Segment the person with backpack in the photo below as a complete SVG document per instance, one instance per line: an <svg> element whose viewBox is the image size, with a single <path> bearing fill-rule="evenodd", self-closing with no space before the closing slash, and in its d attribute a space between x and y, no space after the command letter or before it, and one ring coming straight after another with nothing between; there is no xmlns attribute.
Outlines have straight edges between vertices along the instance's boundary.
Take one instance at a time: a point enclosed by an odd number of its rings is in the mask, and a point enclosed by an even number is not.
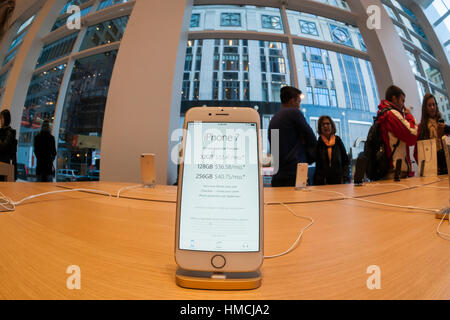
<svg viewBox="0 0 450 320"><path fill-rule="evenodd" d="M10 127L11 119L10 111L5 109L0 114L0 161L9 164L13 164L15 169L15 181L17 178L17 160L16 156L17 148L16 131Z"/></svg>
<svg viewBox="0 0 450 320"><path fill-rule="evenodd" d="M385 99L381 101L377 115L375 119L375 123L369 132L365 147L365 154L368 159L367 172L368 178L372 180L386 179L390 179L394 178L395 165L399 159L402 161L401 168L401 177L405 178L412 174L409 147L416 145L418 130L415 120L409 108L404 105L406 95L399 87L392 85L386 90ZM380 141L377 146L376 140Z"/></svg>

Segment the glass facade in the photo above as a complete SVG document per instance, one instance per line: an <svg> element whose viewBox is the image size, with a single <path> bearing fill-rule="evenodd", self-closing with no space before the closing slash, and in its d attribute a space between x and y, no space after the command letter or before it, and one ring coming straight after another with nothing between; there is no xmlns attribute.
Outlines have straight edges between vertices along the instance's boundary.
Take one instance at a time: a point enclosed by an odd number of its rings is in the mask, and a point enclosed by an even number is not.
<svg viewBox="0 0 450 320"><path fill-rule="evenodd" d="M87 176L90 171L99 170L100 160L100 148L104 115L109 86L110 81L115 61L117 55L117 51L112 51L77 60L73 69L63 106L63 111L59 135L57 169L65 169L69 168L76 171L76 175ZM61 179L57 176L57 180Z"/></svg>
<svg viewBox="0 0 450 320"><path fill-rule="evenodd" d="M307 13L290 10L285 10L288 18L290 30L292 35L320 40L334 43L354 48L362 51L366 51L365 45L358 28L339 21Z"/></svg>
<svg viewBox="0 0 450 320"><path fill-rule="evenodd" d="M310 125L315 128L318 118L325 113L333 118L346 148L355 155L360 150L356 143L366 136L379 102L378 90L368 50L357 26L333 19L323 10L317 10L313 7L301 12L301 3L295 6L298 11L232 2L236 5L194 5L192 9L189 40L187 44L180 98L180 117L192 106L231 106L252 107L260 113L263 128L267 128L271 118L280 108L280 91L283 86L294 85L303 91L302 111ZM109 85L117 53L117 44L121 41L129 19L129 12L121 12L134 4L129 0L69 0L54 21L52 37L44 37L44 44L34 70L30 70L31 81L26 94L19 136L18 162L28 167L29 180L33 180L36 163L33 153L33 140L43 121L47 119L54 125L56 132L58 155L54 168L75 170L79 179L87 179L100 169L102 127ZM383 6L399 34L416 81L420 97L427 92L435 94L439 106L446 120L450 120L450 108L444 68L436 58L436 47L431 44L429 30L410 8L394 0L382 0ZM21 23L0 56L0 102L4 93L11 66L37 13ZM81 5L81 16L85 17L80 31L63 31L64 26L75 18L68 10L70 5ZM313 0L327 5L326 10L351 10L345 0ZM430 20L436 31L448 21L448 8L444 8L444 13ZM350 48L359 51L358 57L347 54ZM211 32L211 36L205 38L205 32ZM267 153L267 141L263 143ZM434 0L433 5L443 0ZM446 42L440 39L444 47Z"/></svg>
<svg viewBox="0 0 450 320"><path fill-rule="evenodd" d="M119 41L121 40L127 24L129 16L123 17L108 21L89 27L81 45L80 51L94 47Z"/></svg>
<svg viewBox="0 0 450 320"><path fill-rule="evenodd" d="M430 92L441 97L444 108L440 107L444 114L448 112L444 109L448 100L448 94L440 68L448 68L448 65L441 66L440 61L437 60L428 40L428 37L416 16L411 9L395 0L382 0L384 7L392 19L396 28L404 43L405 50L412 70L416 78L417 89L421 98L425 93ZM442 23L439 16L443 17L448 10L448 8L442 10L440 14L436 14L436 10L433 8L437 5L440 9L441 0L436 0L429 4L429 9L423 10L428 17L430 22L434 22L432 26L440 40L449 39L449 34L448 30L443 31L438 29L438 25ZM447 120L450 116L450 114L447 114Z"/></svg>
<svg viewBox="0 0 450 320"><path fill-rule="evenodd" d="M76 33L56 41L48 45L44 46L40 56L37 63L37 68L44 65L59 58L69 55L72 51L73 47L79 33Z"/></svg>
<svg viewBox="0 0 450 320"><path fill-rule="evenodd" d="M17 158L18 162L26 166L28 178L32 179L35 175L36 167L36 159L33 153L34 151L33 144L34 138L40 131L41 126L44 120L48 120L52 125L55 118L55 109L63 76L67 65L63 64L55 67L47 71L42 72L33 76L28 90L22 115Z"/></svg>
<svg viewBox="0 0 450 320"><path fill-rule="evenodd" d="M118 50L108 50L108 44L120 42L127 24L129 16L124 16L91 25L82 25L81 32L73 32L43 46L36 65L36 70L33 75L28 89L23 110L19 137L18 156L18 163L24 164L28 176L20 178L35 182L36 176L36 160L33 147L34 139L44 120L49 120L51 127L59 128L58 132L52 132L56 140L58 155L55 164L57 181L63 181L67 178L62 169L74 171L76 180L99 180L100 146L104 114L111 76ZM115 11L114 6L128 1L99 1L98 10L90 11L97 1L68 1L54 25L53 30L63 26L74 17L66 13L70 5L83 5L81 12L81 16L94 15L99 11ZM11 46L12 50L6 57L7 62L13 59L27 29L26 24L20 37L15 37ZM73 55L80 51L103 45L103 52L77 59ZM0 75L0 95L8 73L7 71ZM55 66L51 63L59 59L64 62ZM79 47L74 47L78 39L80 43ZM29 27L32 20L26 23ZM83 39L79 39L81 35L85 35Z"/></svg>
<svg viewBox="0 0 450 320"><path fill-rule="evenodd" d="M271 118L280 108L280 90L283 86L292 84L292 71L295 70L299 89L303 91L305 97L302 103L302 110L307 120L311 123L324 114L330 114L339 124L340 132L348 150L357 138L367 134L379 101L371 63L362 59L319 48L299 45L293 45L296 65L292 65L287 42L237 39L198 39L188 41L184 69L181 97L181 119L191 106L239 106L255 108L260 113L263 128L267 128ZM224 30L225 26L266 33L275 31L284 32L279 8L262 8L250 6L193 6L190 29L197 31ZM335 20L311 14L288 10L286 12L292 36L316 39L366 52L366 48L358 28ZM349 124L349 120L357 121L359 126ZM266 152L267 141L263 143ZM362 126L361 121L368 124Z"/></svg>

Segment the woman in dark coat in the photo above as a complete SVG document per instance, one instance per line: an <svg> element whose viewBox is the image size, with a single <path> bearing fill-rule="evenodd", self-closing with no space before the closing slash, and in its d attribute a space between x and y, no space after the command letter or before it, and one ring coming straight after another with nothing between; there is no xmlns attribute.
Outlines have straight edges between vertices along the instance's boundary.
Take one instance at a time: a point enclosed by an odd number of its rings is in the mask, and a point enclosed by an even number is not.
<svg viewBox="0 0 450 320"><path fill-rule="evenodd" d="M328 116L320 116L318 123L318 132L320 136L318 139L318 143L316 149L316 167L314 175L314 185L335 184L341 184L348 181L349 168L349 160L344 146L340 137L335 135L336 131L336 127L334 121Z"/></svg>
<svg viewBox="0 0 450 320"><path fill-rule="evenodd" d="M11 116L9 110L5 109L0 114L0 161L8 164L12 163L15 167L15 180L17 177L17 167L16 154L17 148L16 131L10 127L11 120Z"/></svg>
<svg viewBox="0 0 450 320"><path fill-rule="evenodd" d="M40 133L35 136L34 141L34 154L36 155L37 161L36 174L39 182L52 182L53 178L53 161L56 155L55 140L53 136L51 135L49 121L45 120L42 125Z"/></svg>

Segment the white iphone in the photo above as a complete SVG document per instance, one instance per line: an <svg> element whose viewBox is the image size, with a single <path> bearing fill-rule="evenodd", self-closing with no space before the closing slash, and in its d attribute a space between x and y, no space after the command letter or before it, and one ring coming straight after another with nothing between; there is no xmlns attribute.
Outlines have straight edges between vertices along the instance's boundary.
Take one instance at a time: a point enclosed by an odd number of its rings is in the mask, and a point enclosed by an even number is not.
<svg viewBox="0 0 450 320"><path fill-rule="evenodd" d="M155 166L155 154L147 153L141 155L141 166L142 182L144 186L149 186L154 187L156 183Z"/></svg>
<svg viewBox="0 0 450 320"><path fill-rule="evenodd" d="M185 116L177 199L175 250L175 259L180 268L187 270L215 272L250 272L258 270L263 261L263 186L260 161L260 116L254 109L238 107L198 107L189 109Z"/></svg>
<svg viewBox="0 0 450 320"><path fill-rule="evenodd" d="M298 163L297 166L296 182L295 186L297 189L301 189L306 188L307 184L308 174L308 163Z"/></svg>

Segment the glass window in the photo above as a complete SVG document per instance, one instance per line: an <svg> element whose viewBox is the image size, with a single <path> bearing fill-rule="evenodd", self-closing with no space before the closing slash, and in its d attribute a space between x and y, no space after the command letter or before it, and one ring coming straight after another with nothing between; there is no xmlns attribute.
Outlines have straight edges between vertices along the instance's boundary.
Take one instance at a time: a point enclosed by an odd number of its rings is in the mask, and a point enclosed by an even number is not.
<svg viewBox="0 0 450 320"><path fill-rule="evenodd" d="M23 164L28 168L27 172L28 174L27 179L32 180L35 175L36 165L36 159L33 153L34 151L33 145L35 135L40 132L41 126L44 120L48 120L52 125L54 121L54 114L60 88L66 65L61 65L40 73L33 76L30 82L23 110L22 117L18 149L18 163Z"/></svg>
<svg viewBox="0 0 450 320"><path fill-rule="evenodd" d="M22 24L19 28L17 32L18 35L20 33L29 26L31 25L31 24L34 20L36 15L34 15L31 17Z"/></svg>
<svg viewBox="0 0 450 320"><path fill-rule="evenodd" d="M9 62L14 59L17 53L17 50L15 50L13 51L6 56L3 62L2 66L6 65Z"/></svg>
<svg viewBox="0 0 450 320"><path fill-rule="evenodd" d="M43 49L37 63L37 67L41 67L47 63L67 55L71 53L74 44L77 38L78 34L79 33L75 33L50 44L46 45Z"/></svg>
<svg viewBox="0 0 450 320"><path fill-rule="evenodd" d="M282 30L281 19L279 16L266 15L262 15L261 17L262 27L268 29Z"/></svg>
<svg viewBox="0 0 450 320"><path fill-rule="evenodd" d="M329 5L339 7L337 8L343 9L349 11L350 11L350 9L346 1L344 0L312 0L314 1L321 2Z"/></svg>
<svg viewBox="0 0 450 320"><path fill-rule="evenodd" d="M410 65L414 74L417 75L421 76L420 71L416 58L414 54L408 50L406 50L407 55L409 60Z"/></svg>
<svg viewBox="0 0 450 320"><path fill-rule="evenodd" d="M312 74L315 79L326 79L325 68L323 64L324 63L311 62L311 66Z"/></svg>
<svg viewBox="0 0 450 320"><path fill-rule="evenodd" d="M130 0L103 0L100 4L98 9L96 10L98 11L106 8L117 4L124 3L128 2Z"/></svg>
<svg viewBox="0 0 450 320"><path fill-rule="evenodd" d="M317 27L315 22L312 22L303 20L299 20L300 27L301 33L306 34L308 34L317 36L319 35L318 32Z"/></svg>
<svg viewBox="0 0 450 320"><path fill-rule="evenodd" d="M238 71L239 69L239 55L231 54L224 54L223 57L223 63L222 61L223 66L223 70L233 70Z"/></svg>
<svg viewBox="0 0 450 320"><path fill-rule="evenodd" d="M58 168L65 168L77 170L81 175L86 175L88 170L99 170L100 149L104 115L110 81L117 53L116 50L91 56L77 60L75 63L68 87L66 96L64 101L58 148Z"/></svg>
<svg viewBox="0 0 450 320"><path fill-rule="evenodd" d="M330 105L336 107L337 105L337 101L336 90L334 89L330 89Z"/></svg>
<svg viewBox="0 0 450 320"><path fill-rule="evenodd" d="M426 61L422 58L420 58L426 76L428 80L436 85L440 88L445 90L445 87L442 75L440 71L436 68L432 66Z"/></svg>
<svg viewBox="0 0 450 320"><path fill-rule="evenodd" d="M399 35L405 39L408 39L405 32L403 28L398 26L399 25L394 24L394 26L397 31Z"/></svg>
<svg viewBox="0 0 450 320"><path fill-rule="evenodd" d="M313 90L311 86L307 86L307 94L306 99L307 97L307 103L310 104L314 104L314 101Z"/></svg>
<svg viewBox="0 0 450 320"><path fill-rule="evenodd" d="M193 14L191 15L190 26L191 28L195 28L199 27L200 23L200 14Z"/></svg>
<svg viewBox="0 0 450 320"><path fill-rule="evenodd" d="M73 5L77 5L79 6L84 3L90 0L69 0L64 7L60 13L60 15L66 14L69 7Z"/></svg>
<svg viewBox="0 0 450 320"><path fill-rule="evenodd" d="M124 33L129 17L125 16L112 20L108 21L89 27L84 38L80 48L80 51L94 47L115 42L120 41Z"/></svg>
<svg viewBox="0 0 450 320"><path fill-rule="evenodd" d="M305 37L305 35L312 35L323 41L336 43L355 48L359 50L366 51L365 44L361 43L362 37L360 37L360 32L358 28L336 20L328 18L307 13L290 10L286 10L290 28L292 34L301 37ZM360 39L359 44L354 43L352 39ZM329 30L324 29L328 27Z"/></svg>
<svg viewBox="0 0 450 320"><path fill-rule="evenodd" d="M383 5L383 6L388 14L393 20L397 20L397 18L392 8L384 4Z"/></svg>
<svg viewBox="0 0 450 320"><path fill-rule="evenodd" d="M0 74L0 89L4 87L6 82L6 80L8 76L9 72L4 72L6 73Z"/></svg>
<svg viewBox="0 0 450 320"><path fill-rule="evenodd" d="M325 106L329 106L330 105L328 89L324 88L315 88L315 100L317 105Z"/></svg>
<svg viewBox="0 0 450 320"><path fill-rule="evenodd" d="M330 29L332 36L333 42L344 45L348 46L353 47L352 39L351 38L349 33L347 29L343 27L330 24Z"/></svg>
<svg viewBox="0 0 450 320"><path fill-rule="evenodd" d="M8 50L8 52L9 52L15 48L20 44L22 43L23 39L26 34L26 32L24 32L14 38Z"/></svg>
<svg viewBox="0 0 450 320"><path fill-rule="evenodd" d="M304 70L304 74L305 78L310 78L309 64L310 63L306 60L303 61Z"/></svg>
<svg viewBox="0 0 450 320"><path fill-rule="evenodd" d="M426 93L427 91L425 84L421 81L416 79L417 86L419 94L419 97L422 99Z"/></svg>
<svg viewBox="0 0 450 320"><path fill-rule="evenodd" d="M240 27L241 25L241 14L239 13L222 13L221 16L221 26L235 26Z"/></svg>
<svg viewBox="0 0 450 320"><path fill-rule="evenodd" d="M214 30L228 30L232 29L247 30L253 32L265 32L283 34L283 26L281 16L280 8L265 7L249 5L193 5L192 16L199 13L201 22L198 26L195 22L190 28L191 30L196 31L203 30L207 31Z"/></svg>

